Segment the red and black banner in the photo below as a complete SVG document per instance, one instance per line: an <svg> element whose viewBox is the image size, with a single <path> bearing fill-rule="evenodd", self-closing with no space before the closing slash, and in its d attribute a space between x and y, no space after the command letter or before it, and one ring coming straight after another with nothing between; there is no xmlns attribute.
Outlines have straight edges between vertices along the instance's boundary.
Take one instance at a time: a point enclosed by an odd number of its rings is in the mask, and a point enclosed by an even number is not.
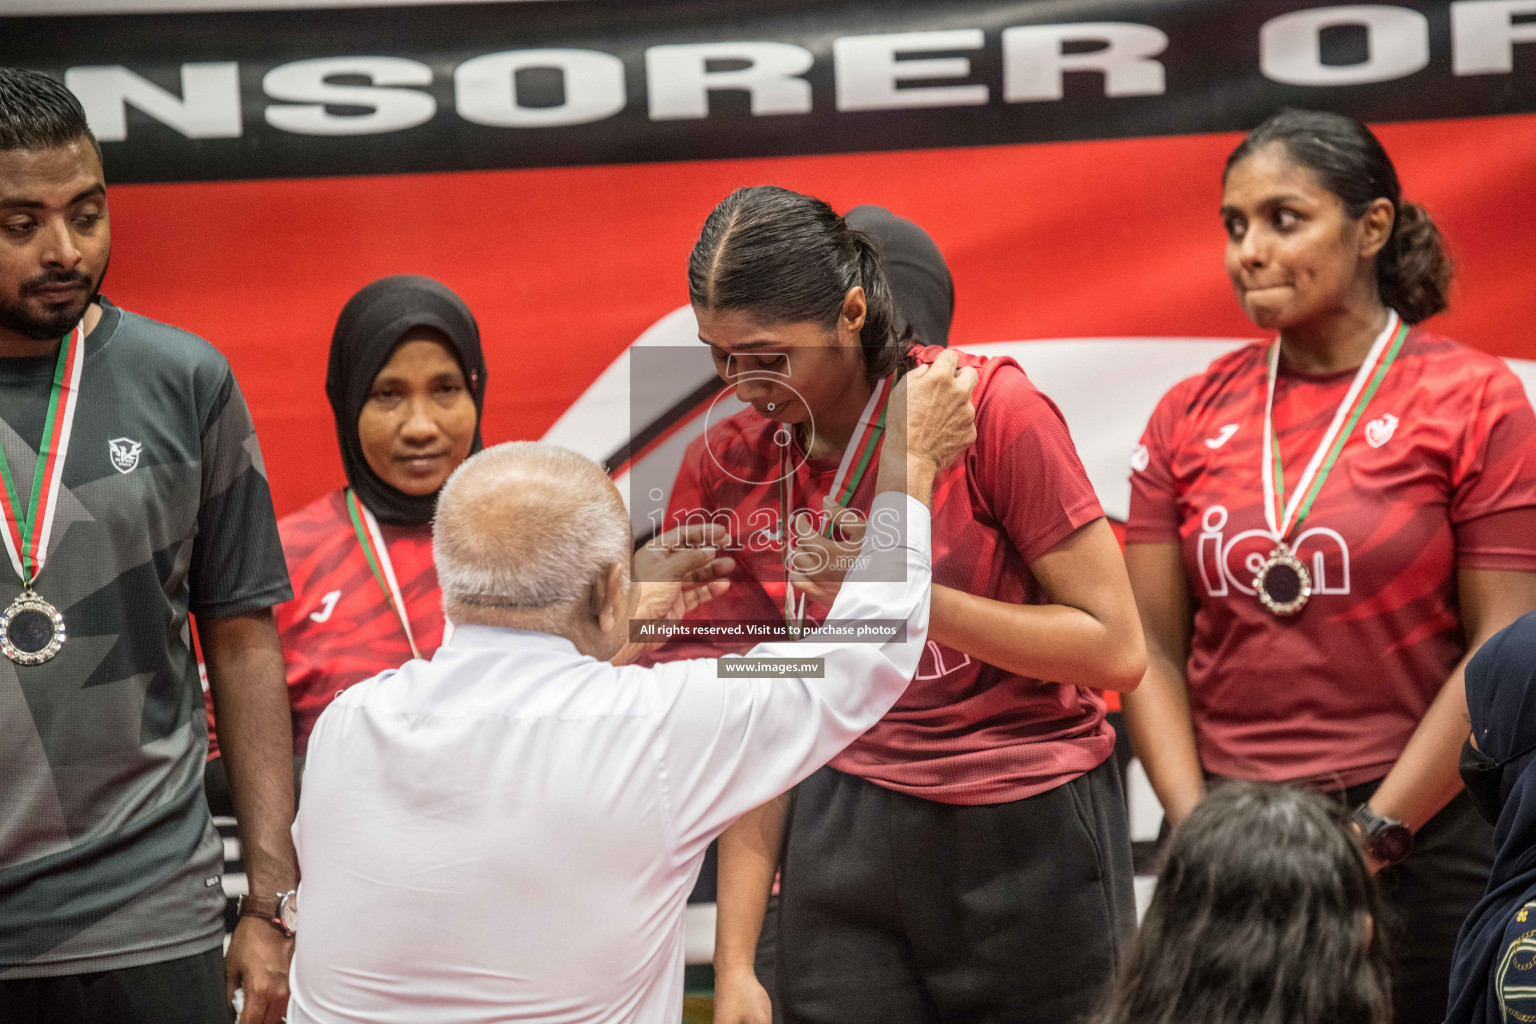
<svg viewBox="0 0 1536 1024"><path fill-rule="evenodd" d="M751 3L740 0L690 0L637 4L616 0L417 7L12 19L5 24L4 60L61 74L87 103L118 182L208 180L605 164L1008 144L1245 130L1282 105L1325 105L1371 122L1536 111L1536 15L1529 4L1509 0L1308 6L1272 0L1013 2Z"/></svg>

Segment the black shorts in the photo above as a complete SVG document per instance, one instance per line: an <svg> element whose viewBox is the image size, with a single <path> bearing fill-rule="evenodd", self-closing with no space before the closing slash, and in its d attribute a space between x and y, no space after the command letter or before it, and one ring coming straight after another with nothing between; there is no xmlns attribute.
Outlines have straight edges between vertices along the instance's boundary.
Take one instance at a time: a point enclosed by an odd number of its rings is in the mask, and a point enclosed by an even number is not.
<svg viewBox="0 0 1536 1024"><path fill-rule="evenodd" d="M159 963L118 970L45 978L0 980L0 1022L7 1024L229 1024L235 1018L226 994L223 950L216 948L205 953Z"/></svg>
<svg viewBox="0 0 1536 1024"><path fill-rule="evenodd" d="M788 1024L943 1024L1075 1021L1091 1011L1119 965L1120 953L1135 925L1131 849L1119 774L1113 758L1076 780L1030 798L997 805L959 806L928 801L879 787L855 776L824 768L794 790L781 889L776 996Z"/></svg>

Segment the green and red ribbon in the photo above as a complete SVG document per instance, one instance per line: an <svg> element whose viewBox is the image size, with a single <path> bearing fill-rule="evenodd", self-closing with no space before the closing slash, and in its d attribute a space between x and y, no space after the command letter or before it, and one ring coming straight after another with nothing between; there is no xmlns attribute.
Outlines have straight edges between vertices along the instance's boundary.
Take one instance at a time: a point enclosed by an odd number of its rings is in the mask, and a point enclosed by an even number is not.
<svg viewBox="0 0 1536 1024"><path fill-rule="evenodd" d="M349 487L346 492L345 500L353 528L375 580L389 606L400 622L415 659L422 657L414 638L387 547L376 519L368 508L358 501L354 491Z"/></svg>
<svg viewBox="0 0 1536 1024"><path fill-rule="evenodd" d="M890 398L897 378L895 373L877 383L860 417L852 439L845 451L828 495L837 507L846 508L870 468L874 464L883 439ZM785 581L784 611L786 622L792 626L802 625L804 620L804 596L797 598L790 582L792 549L790 517L793 511L793 482L795 469L790 446L786 445L781 450L780 503ZM830 514L822 530L822 536L831 537L835 521Z"/></svg>
<svg viewBox="0 0 1536 1024"><path fill-rule="evenodd" d="M1263 425L1266 456L1261 460L1266 519L1276 542L1282 543L1306 517L1364 411L1371 401L1400 352L1409 330L1409 325L1401 322L1397 313L1392 311L1386 326L1373 344L1301 478L1291 504L1286 502L1279 440L1273 428L1273 402L1280 350L1279 339L1274 342L1268 359L1268 386Z"/></svg>
<svg viewBox="0 0 1536 1024"><path fill-rule="evenodd" d="M28 590L43 568L54 523L63 467L72 435L84 357L84 324L78 324L70 334L61 339L29 501L24 510L8 460L0 450L0 473L4 486L0 499L4 503L5 543L12 565Z"/></svg>

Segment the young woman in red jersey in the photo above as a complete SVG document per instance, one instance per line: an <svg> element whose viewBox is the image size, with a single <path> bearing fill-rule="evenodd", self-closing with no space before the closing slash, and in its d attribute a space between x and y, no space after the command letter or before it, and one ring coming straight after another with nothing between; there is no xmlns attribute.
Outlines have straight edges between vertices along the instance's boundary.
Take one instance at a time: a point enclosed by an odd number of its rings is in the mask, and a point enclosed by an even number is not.
<svg viewBox="0 0 1536 1024"><path fill-rule="evenodd" d="M1228 159L1223 185L1227 270L1246 314L1275 338L1226 355L1163 397L1134 456L1126 556L1148 640L1150 671L1124 707L1135 744L1172 824L1186 817L1214 778L1301 782L1335 793L1348 803L1389 902L1388 947L1395 950L1396 1021L1440 1021L1445 1013L1449 961L1458 926L1483 890L1491 857L1490 832L1461 791L1457 757L1469 730L1462 675L1467 652L1536 604L1536 418L1517 378L1499 361L1416 326L1445 307L1450 270L1438 232L1423 209L1403 200L1392 162L1367 127L1336 114L1284 110L1252 132Z"/></svg>
<svg viewBox="0 0 1536 1024"><path fill-rule="evenodd" d="M431 520L438 491L456 467L481 446L479 424L486 374L476 321L464 302L446 286L425 277L402 275L377 280L357 292L342 309L333 334L326 384L348 484L280 520L279 530L295 597L278 608L277 620L286 663L296 760L303 758L314 721L341 690L414 657L430 657L443 640L445 626L431 548ZM220 793L222 764L214 757L209 770L211 801Z"/></svg>
<svg viewBox="0 0 1536 1024"><path fill-rule="evenodd" d="M1145 665L1141 634L1119 551L1056 409L1011 360L961 357L978 370L976 443L934 486L934 587L928 652L907 694L883 721L794 792L739 821L721 841L716 1021L765 1023L770 1000L753 973L753 951L784 840L777 993L787 1022L1069 1021L1087 1011L1111 974L1134 918L1129 833L1100 690L1135 686ZM709 215L689 263L690 299L719 373L752 408L713 425L689 450L670 499L669 522L727 511L744 527L732 587L706 610L709 619L820 619L838 588L837 565L797 578L789 591L782 540L783 508L868 510L874 478L858 474L878 440L883 399L903 371L942 352L896 336L890 288L876 248L822 201L777 187L735 191ZM797 552L833 555L849 548L807 530Z"/></svg>

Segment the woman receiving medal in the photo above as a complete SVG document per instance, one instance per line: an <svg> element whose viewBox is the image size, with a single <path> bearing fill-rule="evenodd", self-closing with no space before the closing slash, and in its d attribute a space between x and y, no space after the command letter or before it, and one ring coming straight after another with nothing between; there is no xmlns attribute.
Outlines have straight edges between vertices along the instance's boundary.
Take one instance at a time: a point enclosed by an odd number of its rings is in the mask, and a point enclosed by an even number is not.
<svg viewBox="0 0 1536 1024"><path fill-rule="evenodd" d="M462 300L444 285L422 276L394 276L368 284L347 302L334 329L326 383L348 485L326 494L278 523L295 597L277 609L292 709L296 758L303 758L312 726L326 706L346 687L417 657L430 657L443 640L445 627L431 547L431 520L438 490L456 467L481 446L479 424L486 374L476 320ZM220 764L210 762L210 790L217 793Z"/></svg>
<svg viewBox="0 0 1536 1024"><path fill-rule="evenodd" d="M1226 267L1244 311L1273 338L1228 354L1163 397L1134 456L1126 557L1148 641L1149 672L1124 707L1132 737L1171 823L1181 822L1215 779L1299 782L1347 800L1388 902L1397 1022L1442 1020L1450 956L1458 926L1481 894L1491 857L1490 832L1460 791L1458 756L1468 729L1461 671L1468 651L1536 604L1536 418L1517 378L1500 361L1417 326L1444 307L1451 270L1438 232L1423 209L1403 200L1394 165L1368 128L1340 115L1284 110L1250 133L1226 162L1221 213L1227 234Z"/></svg>
<svg viewBox="0 0 1536 1024"><path fill-rule="evenodd" d="M976 441L934 484L934 584L928 649L908 692L886 718L793 793L743 818L721 840L715 1019L723 1024L767 1022L769 997L753 973L753 952L784 836L777 992L786 1022L1070 1020L1090 1010L1134 918L1128 833L1101 690L1135 686L1145 666L1141 638L1120 554L1059 414L1015 363L918 346L894 330L893 298L877 249L822 201L776 187L735 191L709 215L689 262L690 299L720 376L750 408L712 424L687 453L670 498L669 523L726 513L743 527L733 584L701 618L819 622L841 583L839 557L856 549L872 494L886 404L894 383L915 364L976 373ZM663 650L662 658L703 653L699 644Z"/></svg>

